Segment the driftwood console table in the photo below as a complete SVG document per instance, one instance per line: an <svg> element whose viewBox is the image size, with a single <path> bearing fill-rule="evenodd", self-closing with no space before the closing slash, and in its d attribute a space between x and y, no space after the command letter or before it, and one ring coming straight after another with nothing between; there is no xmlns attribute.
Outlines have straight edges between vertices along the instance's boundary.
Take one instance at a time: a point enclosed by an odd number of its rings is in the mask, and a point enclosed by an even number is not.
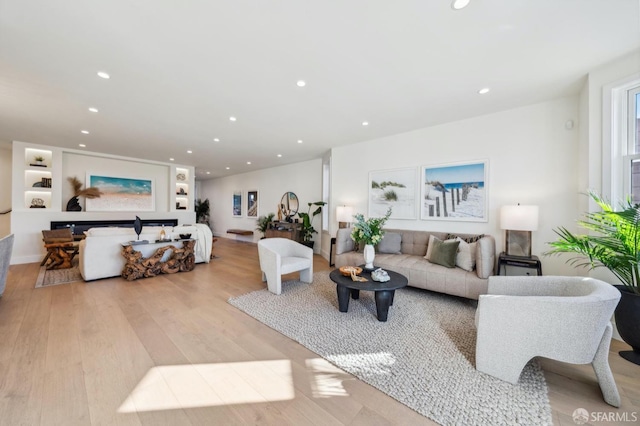
<svg viewBox="0 0 640 426"><path fill-rule="evenodd" d="M180 240L173 242L161 242L144 244L140 245L127 243L123 244L122 254L126 261L125 265L122 272L122 277L130 281L141 278L152 277L162 274L167 274L190 271L194 269L195 265L195 258L194 249L196 242L195 238L186 240ZM151 256L144 258L142 253L135 249L144 246L150 246L152 245L159 246ZM169 254L165 253L170 250Z"/></svg>

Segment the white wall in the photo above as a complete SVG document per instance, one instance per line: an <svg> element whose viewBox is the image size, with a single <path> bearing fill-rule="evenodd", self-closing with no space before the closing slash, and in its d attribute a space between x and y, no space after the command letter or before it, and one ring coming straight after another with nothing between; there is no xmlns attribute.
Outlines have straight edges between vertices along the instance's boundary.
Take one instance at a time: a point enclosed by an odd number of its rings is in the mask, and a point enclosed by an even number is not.
<svg viewBox="0 0 640 426"><path fill-rule="evenodd" d="M540 229L533 233L533 253L540 256L549 248L545 243L556 239L552 229L561 226L571 227L577 218L578 178L578 132L576 128L568 130L564 127L567 120L578 121L578 97L571 97L547 102L423 129L366 142L332 149L331 205L352 205L355 211L367 215L368 179L369 171L479 160L489 159L488 196L489 221L485 223L471 222L412 220L390 220L385 227L392 228L491 234L495 237L500 252L503 247L504 233L499 228L499 208L506 204L534 204L540 206ZM564 260L554 257L543 257L543 274L574 274L573 269L565 265ZM337 227L334 208L331 208L331 235L335 234Z"/></svg>
<svg viewBox="0 0 640 426"><path fill-rule="evenodd" d="M259 190L258 202L259 206L258 216L270 213L277 214L278 205L284 193L288 191L294 192L298 197L300 205L300 211L306 212L308 208L307 203L322 200L322 159L309 161L225 177L198 182L198 194L201 199L209 199L211 208L211 219L214 235L227 238L256 242L261 238L260 232L255 230L257 224L256 218L246 218L246 211L247 191ZM239 218L232 215L232 194L238 190L242 191L243 197L243 216ZM244 229L255 231L253 237L245 237L225 233L231 228ZM320 234L315 234L314 241L320 241L321 217L317 216L313 224ZM315 243L314 251L320 250L320 243Z"/></svg>
<svg viewBox="0 0 640 426"><path fill-rule="evenodd" d="M10 146L0 145L0 211L4 211L11 208L12 169L12 152ZM3 215L0 215L0 239L10 233L11 213Z"/></svg>

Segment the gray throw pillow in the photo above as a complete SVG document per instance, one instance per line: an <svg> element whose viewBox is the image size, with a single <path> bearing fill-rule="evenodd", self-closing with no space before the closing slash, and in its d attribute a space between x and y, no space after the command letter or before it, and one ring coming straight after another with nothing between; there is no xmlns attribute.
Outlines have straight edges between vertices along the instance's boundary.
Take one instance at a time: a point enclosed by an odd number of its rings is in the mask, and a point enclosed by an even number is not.
<svg viewBox="0 0 640 426"><path fill-rule="evenodd" d="M386 232L377 247L377 252L383 254L401 254L401 241L402 234L397 233Z"/></svg>
<svg viewBox="0 0 640 426"><path fill-rule="evenodd" d="M434 239L432 248L431 253L430 262L444 266L448 268L454 268L456 265L456 256L460 240L443 242L438 239Z"/></svg>

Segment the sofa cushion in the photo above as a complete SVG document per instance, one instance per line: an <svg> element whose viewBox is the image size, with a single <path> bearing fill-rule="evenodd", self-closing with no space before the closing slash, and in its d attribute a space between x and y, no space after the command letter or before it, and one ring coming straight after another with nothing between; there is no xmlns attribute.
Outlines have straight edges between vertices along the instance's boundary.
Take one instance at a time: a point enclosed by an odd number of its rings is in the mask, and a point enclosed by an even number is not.
<svg viewBox="0 0 640 426"><path fill-rule="evenodd" d="M109 237L117 235L128 235L137 236L133 228L113 227L94 227L96 228L91 228L84 232L87 237L91 236L93 237L102 236L107 236Z"/></svg>
<svg viewBox="0 0 640 426"><path fill-rule="evenodd" d="M459 267L470 272L475 268L476 260L476 256L477 242L468 243L459 237L455 240L459 241L459 245L455 263Z"/></svg>
<svg viewBox="0 0 640 426"><path fill-rule="evenodd" d="M401 254L401 249L402 237L400 233L386 232L384 236L380 243L378 244L377 249L378 253L387 254Z"/></svg>
<svg viewBox="0 0 640 426"><path fill-rule="evenodd" d="M430 253L429 261L449 268L455 267L456 263L456 257L460 241L457 240L444 242L436 238L433 241L433 246Z"/></svg>
<svg viewBox="0 0 640 426"><path fill-rule="evenodd" d="M493 239L488 237L483 237L477 241L476 260L476 271L479 278L487 279L493 273L495 265L495 245Z"/></svg>

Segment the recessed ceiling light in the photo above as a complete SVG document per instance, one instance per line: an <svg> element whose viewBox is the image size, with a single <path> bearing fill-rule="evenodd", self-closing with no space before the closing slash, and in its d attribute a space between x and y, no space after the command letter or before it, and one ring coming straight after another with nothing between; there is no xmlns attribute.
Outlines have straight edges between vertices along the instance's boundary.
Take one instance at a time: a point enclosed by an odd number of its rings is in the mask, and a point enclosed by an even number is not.
<svg viewBox="0 0 640 426"><path fill-rule="evenodd" d="M78 146L83 148L87 146L84 144L78 144L80 145Z"/></svg>
<svg viewBox="0 0 640 426"><path fill-rule="evenodd" d="M282 154L277 154L278 159L279 158L282 157Z"/></svg>
<svg viewBox="0 0 640 426"><path fill-rule="evenodd" d="M480 94L485 94L489 92L490 90L490 89L486 87L481 89L477 92Z"/></svg>
<svg viewBox="0 0 640 426"><path fill-rule="evenodd" d="M192 154L193 153L192 150L187 150L188 155L189 154Z"/></svg>
<svg viewBox="0 0 640 426"><path fill-rule="evenodd" d="M250 165L252 164L251 161L246 161L248 162L245 164Z"/></svg>
<svg viewBox="0 0 640 426"><path fill-rule="evenodd" d="M217 138L212 139L215 141L213 142L220 142L220 140L221 139Z"/></svg>
<svg viewBox="0 0 640 426"><path fill-rule="evenodd" d="M230 167L226 167L226 170L230 170Z"/></svg>
<svg viewBox="0 0 640 426"><path fill-rule="evenodd" d="M210 175L210 172L208 171L205 173L208 175Z"/></svg>
<svg viewBox="0 0 640 426"><path fill-rule="evenodd" d="M95 113L99 112L98 111L98 109L93 107L88 108L89 111Z"/></svg>
<svg viewBox="0 0 640 426"><path fill-rule="evenodd" d="M302 144L304 142L302 140L298 140L297 142L298 144Z"/></svg>
<svg viewBox="0 0 640 426"><path fill-rule="evenodd" d="M85 130L81 130L81 133L84 134L89 134L89 131Z"/></svg>
<svg viewBox="0 0 640 426"><path fill-rule="evenodd" d="M296 83L298 87L302 87L306 86L306 82L302 80L298 80L300 81L296 81L298 82Z"/></svg>
<svg viewBox="0 0 640 426"><path fill-rule="evenodd" d="M100 71L96 74L100 77L104 79L109 79L110 77L111 76L107 73L103 71Z"/></svg>
<svg viewBox="0 0 640 426"><path fill-rule="evenodd" d="M464 8L469 5L470 1L471 0L453 0L451 4L452 9L456 10L460 10Z"/></svg>
<svg viewBox="0 0 640 426"><path fill-rule="evenodd" d="M169 161L174 161L174 158L170 158Z"/></svg>
<svg viewBox="0 0 640 426"><path fill-rule="evenodd" d="M362 126L368 126L369 124L369 122L365 121L363 123L362 121Z"/></svg>
<svg viewBox="0 0 640 426"><path fill-rule="evenodd" d="M230 119L228 120L235 122L237 120L236 117L232 116L228 118Z"/></svg>

